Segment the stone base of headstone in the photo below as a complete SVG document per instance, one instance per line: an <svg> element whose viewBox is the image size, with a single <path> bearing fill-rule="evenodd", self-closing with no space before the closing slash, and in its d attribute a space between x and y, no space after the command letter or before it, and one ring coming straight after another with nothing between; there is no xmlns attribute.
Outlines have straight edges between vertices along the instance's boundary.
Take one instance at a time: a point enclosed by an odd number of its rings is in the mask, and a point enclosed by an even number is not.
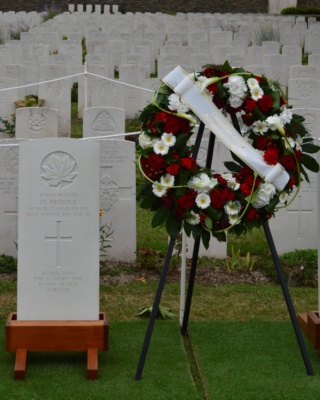
<svg viewBox="0 0 320 400"><path fill-rule="evenodd" d="M320 357L320 323L319 312L317 311L310 311L312 312L302 314L298 314L298 322L302 330L310 342L317 352Z"/></svg>
<svg viewBox="0 0 320 400"><path fill-rule="evenodd" d="M16 355L14 373L14 380L24 380L26 371L27 351L87 351L87 378L93 380L98 378L98 352L108 350L108 319L105 313L99 312L99 320L75 320L71 321L59 320L34 321L28 320L17 320L17 313L10 313L6 323L6 351L15 351Z"/></svg>

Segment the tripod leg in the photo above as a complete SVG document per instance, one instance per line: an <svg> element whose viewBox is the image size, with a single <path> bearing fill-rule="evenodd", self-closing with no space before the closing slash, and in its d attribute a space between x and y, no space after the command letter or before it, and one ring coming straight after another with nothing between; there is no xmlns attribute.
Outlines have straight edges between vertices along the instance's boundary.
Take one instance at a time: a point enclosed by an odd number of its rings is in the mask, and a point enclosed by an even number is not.
<svg viewBox="0 0 320 400"><path fill-rule="evenodd" d="M175 242L175 239L170 239L164 263L160 277L156 294L151 314L149 321L148 326L139 361L135 377L136 381L141 379L144 366L149 346L155 322L157 315L166 278L172 256L173 251Z"/></svg>
<svg viewBox="0 0 320 400"><path fill-rule="evenodd" d="M291 298L288 288L277 253L271 233L268 222L264 220L263 225L264 231L266 236L278 276L288 309L294 329L296 336L300 349L308 375L314 375L312 367L305 345L299 325L297 319L293 304Z"/></svg>

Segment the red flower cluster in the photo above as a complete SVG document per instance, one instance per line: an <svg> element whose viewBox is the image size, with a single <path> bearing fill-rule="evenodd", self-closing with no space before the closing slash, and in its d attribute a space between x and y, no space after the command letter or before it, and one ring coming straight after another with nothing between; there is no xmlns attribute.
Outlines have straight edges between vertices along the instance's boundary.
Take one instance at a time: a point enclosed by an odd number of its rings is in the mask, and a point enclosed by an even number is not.
<svg viewBox="0 0 320 400"><path fill-rule="evenodd" d="M151 179L157 179L157 177L162 175L165 171L167 166L167 162L163 156L161 155L153 154L149 154L151 155L147 158L145 157L141 157L141 164L143 168L145 174Z"/></svg>

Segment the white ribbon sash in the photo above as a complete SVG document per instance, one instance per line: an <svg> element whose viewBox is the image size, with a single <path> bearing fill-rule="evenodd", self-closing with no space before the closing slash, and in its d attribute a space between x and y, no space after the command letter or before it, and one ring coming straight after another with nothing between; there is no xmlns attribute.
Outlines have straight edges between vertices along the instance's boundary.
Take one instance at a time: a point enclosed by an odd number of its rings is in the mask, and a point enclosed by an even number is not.
<svg viewBox="0 0 320 400"><path fill-rule="evenodd" d="M263 158L238 132L228 121L214 104L208 95L202 92L189 75L178 66L162 79L165 84L171 88L174 92L182 97L184 101L205 125L235 154L252 169L266 181L273 183L277 189L281 191L286 185L289 179L289 175L280 164L274 165L268 165Z"/></svg>

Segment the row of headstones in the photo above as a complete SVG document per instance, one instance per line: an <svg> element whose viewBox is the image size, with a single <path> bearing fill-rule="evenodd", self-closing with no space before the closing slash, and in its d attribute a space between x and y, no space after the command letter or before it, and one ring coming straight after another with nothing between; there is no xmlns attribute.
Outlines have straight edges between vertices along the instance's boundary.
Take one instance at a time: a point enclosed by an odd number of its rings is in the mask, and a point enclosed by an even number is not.
<svg viewBox="0 0 320 400"><path fill-rule="evenodd" d="M94 7L90 4L86 4L84 8L84 4L69 4L68 6L68 10L72 13L77 12L75 13L81 14L85 13L90 14L92 13L97 14L101 14L103 10L104 13L108 13L112 12L113 14L117 14L119 11L119 7L118 5L114 5L110 6L109 4L100 5L102 4L95 4Z"/></svg>

